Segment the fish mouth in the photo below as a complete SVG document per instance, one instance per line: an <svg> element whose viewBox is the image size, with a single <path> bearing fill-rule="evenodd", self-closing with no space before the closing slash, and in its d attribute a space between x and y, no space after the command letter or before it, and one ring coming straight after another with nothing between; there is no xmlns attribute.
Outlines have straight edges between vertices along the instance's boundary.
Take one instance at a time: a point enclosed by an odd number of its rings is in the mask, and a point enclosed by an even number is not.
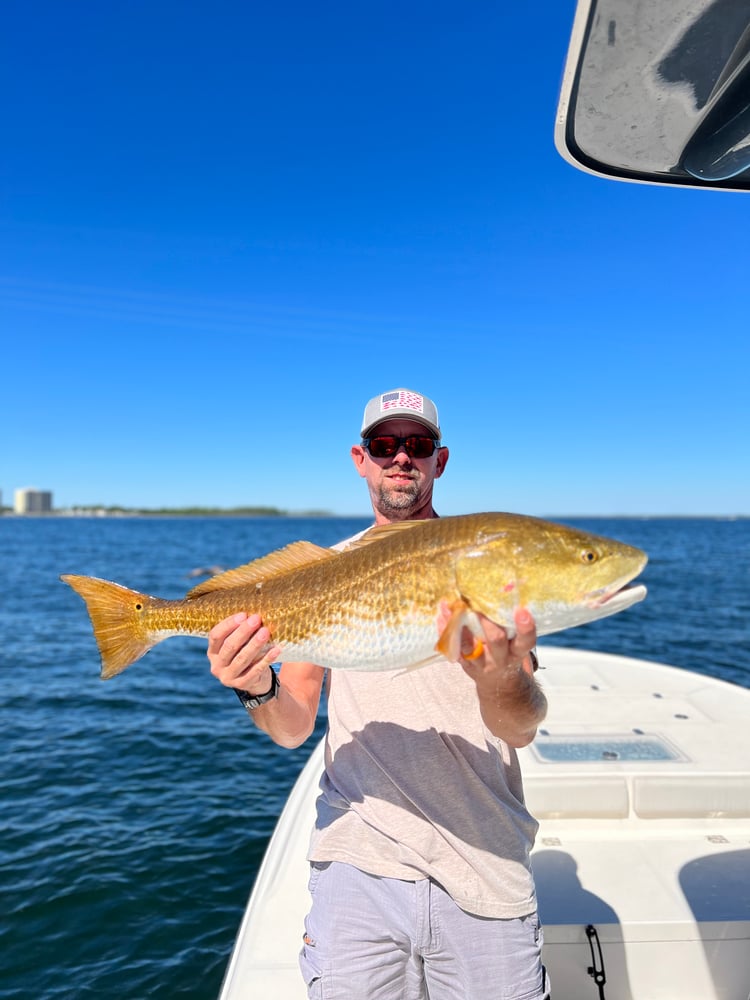
<svg viewBox="0 0 750 1000"><path fill-rule="evenodd" d="M595 609L602 609L603 613L607 615L623 610L644 599L647 594L647 588L642 584L629 584L615 589L611 589L593 596L587 603L588 607Z"/></svg>

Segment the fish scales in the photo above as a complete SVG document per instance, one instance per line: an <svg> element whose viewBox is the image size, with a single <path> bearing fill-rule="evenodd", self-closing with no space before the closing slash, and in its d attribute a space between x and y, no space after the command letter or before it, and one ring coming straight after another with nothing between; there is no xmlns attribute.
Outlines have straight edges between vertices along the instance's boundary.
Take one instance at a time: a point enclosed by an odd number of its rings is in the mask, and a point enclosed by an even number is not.
<svg viewBox="0 0 750 1000"><path fill-rule="evenodd" d="M464 625L477 632L477 611L513 631L513 610L524 605L534 614L541 635L618 612L646 595L643 587L625 587L645 566L646 555L631 546L540 519L511 514L487 513L401 523L373 528L361 539L339 553L303 541L204 582L178 602L151 597L109 582L73 575L61 577L85 599L102 659L102 677L114 676L158 642L174 634L206 636L215 623L236 612L259 613L286 660L309 660L331 668L380 669L410 668L435 658L439 652L458 658L457 643ZM443 633L438 635L437 621L440 602L447 602L452 612Z"/></svg>
<svg viewBox="0 0 750 1000"><path fill-rule="evenodd" d="M237 598L246 611L259 613L273 635L274 642L282 646L290 659L311 659L327 649L330 666L354 666L361 662L386 663L391 649L414 649L424 654L424 637L415 635L417 627L433 635L439 600L458 598L452 566L455 541L444 541L433 531L429 550L407 531L397 537L350 551L345 559L335 558L245 588L243 593L218 592L194 600L207 602L200 610L201 618L209 608L208 621L219 620L237 610Z"/></svg>

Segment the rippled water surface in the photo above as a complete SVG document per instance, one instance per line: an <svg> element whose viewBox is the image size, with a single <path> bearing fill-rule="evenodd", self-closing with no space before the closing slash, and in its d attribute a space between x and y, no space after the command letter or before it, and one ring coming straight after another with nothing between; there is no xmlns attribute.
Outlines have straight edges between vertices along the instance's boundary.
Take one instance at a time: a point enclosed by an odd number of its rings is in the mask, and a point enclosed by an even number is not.
<svg viewBox="0 0 750 1000"><path fill-rule="evenodd" d="M0 519L0 623L2 627L0 725L3 743L0 785L0 998L106 997L136 1000L152 995L214 999L257 867L283 801L314 743L295 751L279 749L253 728L233 694L216 683L208 673L204 640L172 638L123 675L104 685L98 679L98 656L82 602L57 579L63 571L103 576L167 598L183 596L192 568L217 564L231 567L301 537L327 546L367 525L357 519ZM596 520L573 523L645 548L651 559L642 579L650 587L648 600L620 615L551 637L550 643L599 649L666 662L750 687L750 520Z"/></svg>

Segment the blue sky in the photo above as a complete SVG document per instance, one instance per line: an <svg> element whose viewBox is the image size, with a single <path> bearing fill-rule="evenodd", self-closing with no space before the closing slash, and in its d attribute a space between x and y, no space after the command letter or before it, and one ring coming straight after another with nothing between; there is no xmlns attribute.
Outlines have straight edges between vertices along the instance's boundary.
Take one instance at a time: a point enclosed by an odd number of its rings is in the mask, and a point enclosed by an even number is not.
<svg viewBox="0 0 750 1000"><path fill-rule="evenodd" d="M0 484L7 505L16 487L51 488L57 506L94 503L151 506L271 504L285 509L367 513L367 495L347 456L367 398L398 385L418 389L436 399L452 460L436 491L441 514L488 509L550 514L750 514L747 301L748 195L621 184L580 173L559 158L553 143L554 116L575 4L561 0L534 7L486 2L194 2L11 2L5 7L0 66L5 103L0 171L0 324L4 344Z"/></svg>

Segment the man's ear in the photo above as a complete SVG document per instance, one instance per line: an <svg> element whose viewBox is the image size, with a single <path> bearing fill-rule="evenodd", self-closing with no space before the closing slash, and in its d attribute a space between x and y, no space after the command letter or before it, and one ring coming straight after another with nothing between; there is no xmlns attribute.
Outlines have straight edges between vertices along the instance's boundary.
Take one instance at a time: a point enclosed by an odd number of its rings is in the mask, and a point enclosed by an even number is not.
<svg viewBox="0 0 750 1000"><path fill-rule="evenodd" d="M358 473L361 477L365 478L365 448L361 445L353 445L351 448L351 456Z"/></svg>
<svg viewBox="0 0 750 1000"><path fill-rule="evenodd" d="M447 447L441 447L438 452L436 465L435 478L440 478L444 471L448 461L449 455L449 451Z"/></svg>

